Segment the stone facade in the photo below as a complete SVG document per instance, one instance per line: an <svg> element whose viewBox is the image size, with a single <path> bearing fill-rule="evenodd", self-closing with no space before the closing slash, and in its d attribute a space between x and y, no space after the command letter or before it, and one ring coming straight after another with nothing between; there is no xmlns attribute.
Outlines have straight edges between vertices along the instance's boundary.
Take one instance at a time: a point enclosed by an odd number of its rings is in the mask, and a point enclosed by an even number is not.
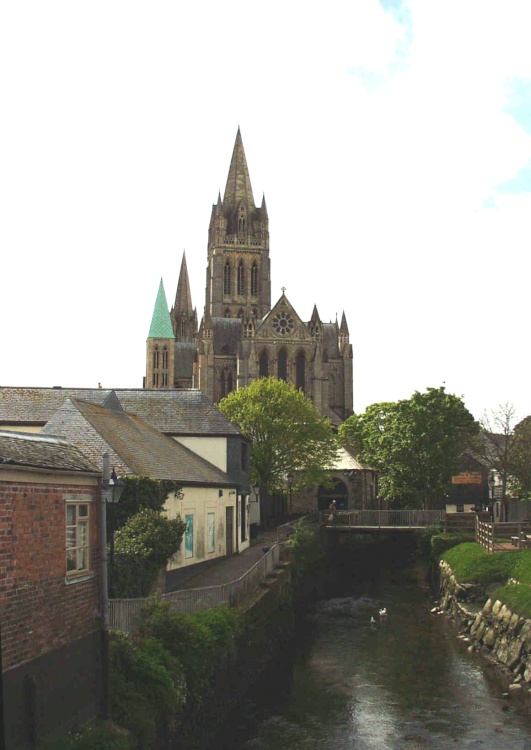
<svg viewBox="0 0 531 750"><path fill-rule="evenodd" d="M328 417L337 425L353 413L352 350L347 322L344 313L340 323L323 323L315 306L310 320L304 322L284 294L271 308L271 276L269 250L269 222L265 198L258 208L255 204L241 135L238 129L223 200L220 195L212 210L208 238L205 307L200 326L191 299L186 260L183 256L175 303L169 312L161 281L146 348L145 388L199 388L214 404L235 389L248 385L257 378L271 376L291 382L311 399L321 414Z"/></svg>

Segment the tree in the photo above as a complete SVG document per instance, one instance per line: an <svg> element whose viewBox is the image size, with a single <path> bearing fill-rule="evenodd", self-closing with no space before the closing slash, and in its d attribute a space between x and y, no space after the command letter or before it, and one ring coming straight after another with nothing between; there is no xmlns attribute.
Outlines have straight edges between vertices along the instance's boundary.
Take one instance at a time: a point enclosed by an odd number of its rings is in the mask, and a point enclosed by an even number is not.
<svg viewBox="0 0 531 750"><path fill-rule="evenodd" d="M531 416L527 416L516 425L509 444L508 461L508 466L509 482L511 490L522 499L531 499Z"/></svg>
<svg viewBox="0 0 531 750"><path fill-rule="evenodd" d="M181 545L186 526L179 516L174 519L169 519L156 510L143 507L138 513L131 517L115 535L112 577L112 595L125 598L148 595L158 575L165 566L169 558L177 552Z"/></svg>
<svg viewBox="0 0 531 750"><path fill-rule="evenodd" d="M124 526L128 519L137 514L141 509L146 508L158 511L162 511L166 500L170 494L174 494L178 499L182 498L181 486L178 482L166 480L158 480L145 476L127 475L121 478L125 485L119 503L113 505L108 515L113 516L112 521L115 530Z"/></svg>
<svg viewBox="0 0 531 750"><path fill-rule="evenodd" d="M513 404L507 402L489 413L485 412L481 420L482 429L480 455L498 475L501 483L501 497L502 509L501 520L507 520L507 502L506 498L509 478L509 448L515 425L515 408Z"/></svg>
<svg viewBox="0 0 531 750"><path fill-rule="evenodd" d="M361 415L353 415L340 426L339 433L341 441L357 450L361 461L381 472L380 487L380 496L399 507L414 507L431 508L439 506L451 477L458 467L458 460L473 435L477 434L478 426L460 397L446 393L444 387L427 389L425 393L415 392L410 399L396 402L386 402L372 405Z"/></svg>
<svg viewBox="0 0 531 750"><path fill-rule="evenodd" d="M329 420L320 416L313 403L290 383L270 377L256 380L252 384L231 393L218 404L218 409L251 440L250 457L252 483L259 483L261 493L285 490L286 474L293 474L295 489L328 481L327 473L337 456L338 445Z"/></svg>

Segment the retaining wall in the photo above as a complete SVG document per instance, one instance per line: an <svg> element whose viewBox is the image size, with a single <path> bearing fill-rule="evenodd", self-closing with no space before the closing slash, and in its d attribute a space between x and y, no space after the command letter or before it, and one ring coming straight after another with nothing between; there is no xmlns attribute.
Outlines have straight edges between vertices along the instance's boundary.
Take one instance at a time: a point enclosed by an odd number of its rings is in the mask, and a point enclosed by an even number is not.
<svg viewBox="0 0 531 750"><path fill-rule="evenodd" d="M442 560L439 565L440 581L441 610L451 615L459 625L463 636L469 643L469 650L477 650L498 666L507 683L509 692L525 694L528 698L531 693L531 621L511 612L505 604L489 596L489 589L492 591L507 582L502 582L486 587L475 584L460 584L456 579L449 565Z"/></svg>

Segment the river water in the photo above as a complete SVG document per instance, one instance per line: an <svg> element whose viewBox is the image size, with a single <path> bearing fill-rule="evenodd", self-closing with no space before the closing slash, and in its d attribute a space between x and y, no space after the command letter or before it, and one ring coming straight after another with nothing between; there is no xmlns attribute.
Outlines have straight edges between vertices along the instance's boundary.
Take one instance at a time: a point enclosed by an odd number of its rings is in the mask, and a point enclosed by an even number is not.
<svg viewBox="0 0 531 750"><path fill-rule="evenodd" d="M233 724L229 735L216 741L217 750L398 750L488 748L492 750L531 750L531 719L516 702L506 696L498 675L459 639L451 622L443 615L430 614L433 601L422 579L400 573L398 579L373 580L363 588L356 586L317 603L304 620L296 642L262 680ZM379 619L379 609L386 607L387 619Z"/></svg>

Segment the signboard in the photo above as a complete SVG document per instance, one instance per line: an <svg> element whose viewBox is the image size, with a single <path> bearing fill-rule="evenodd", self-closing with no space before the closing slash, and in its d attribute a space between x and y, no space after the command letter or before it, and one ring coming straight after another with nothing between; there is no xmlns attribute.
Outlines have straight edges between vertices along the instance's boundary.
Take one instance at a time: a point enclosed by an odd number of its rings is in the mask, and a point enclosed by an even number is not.
<svg viewBox="0 0 531 750"><path fill-rule="evenodd" d="M457 476L452 476L452 484L463 485L469 485L482 484L482 477L480 472L471 472L467 473L463 473Z"/></svg>

